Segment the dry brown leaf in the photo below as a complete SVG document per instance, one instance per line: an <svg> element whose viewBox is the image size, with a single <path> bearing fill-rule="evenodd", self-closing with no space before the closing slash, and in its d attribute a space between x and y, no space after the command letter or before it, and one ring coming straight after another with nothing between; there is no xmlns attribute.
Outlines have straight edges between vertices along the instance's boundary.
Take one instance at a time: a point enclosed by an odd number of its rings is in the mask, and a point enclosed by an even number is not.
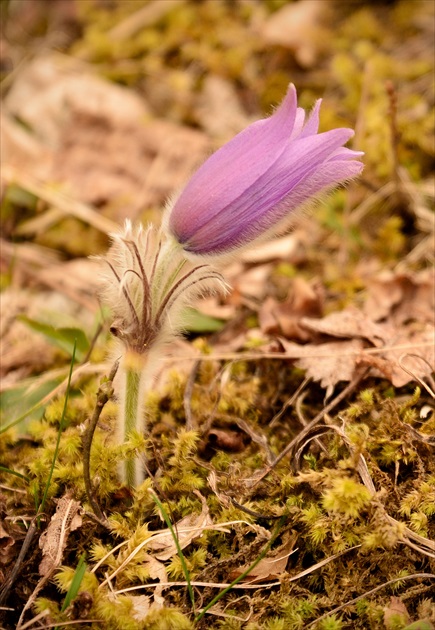
<svg viewBox="0 0 435 630"><path fill-rule="evenodd" d="M367 353L363 355L362 360L365 364L371 365L381 372L382 376L388 378L395 387L401 387L417 379L424 379L431 376L435 369L435 330L433 326L428 325L416 331L409 327L398 328L393 344L375 357Z"/></svg>
<svg viewBox="0 0 435 630"><path fill-rule="evenodd" d="M180 548L183 549L189 545L196 538L202 535L204 529L214 524L209 514L209 510L204 500L202 510L200 514L192 514L185 517L172 526L175 530ZM168 528L167 532L155 539L151 538L148 544L148 549L156 551L155 558L162 561L167 560L177 553L177 547L174 541L172 534Z"/></svg>
<svg viewBox="0 0 435 630"><path fill-rule="evenodd" d="M101 206L109 203L111 213L119 220L126 218L135 218L145 207L160 206L183 185L195 168L206 156L209 150L209 142L203 134L165 121L155 121L151 123L115 122L102 117L79 114L64 129L51 176L54 180L68 183L73 192L86 202Z"/></svg>
<svg viewBox="0 0 435 630"><path fill-rule="evenodd" d="M353 378L356 366L357 359L361 354L363 350L363 342L357 339L324 343L317 345L313 344L299 345L280 338L285 351L289 358L298 359L295 363L297 367L306 370L306 377L320 382L321 386L327 390L327 396L330 396L336 384L341 381L349 381Z"/></svg>
<svg viewBox="0 0 435 630"><path fill-rule="evenodd" d="M274 552L274 556L270 557L266 556L253 568L251 572L247 574L241 583L247 583L251 584L265 582L276 579L285 571L288 561L289 556L294 552L294 546L297 539L297 534L291 536L287 542ZM231 572L230 579L233 580L240 576L247 569L249 564Z"/></svg>
<svg viewBox="0 0 435 630"><path fill-rule="evenodd" d="M226 277L228 277L233 289L231 299L234 300L234 296L238 294L255 298L259 300L263 300L267 292L267 280L272 270L272 265L268 263L258 265L247 270L236 263L228 269L228 275L226 269Z"/></svg>
<svg viewBox="0 0 435 630"><path fill-rule="evenodd" d="M95 313L100 307L98 296L100 289L99 276L100 268L98 263L94 260L83 258L77 258L77 259L50 266L40 271L36 278L42 283L45 284L68 298L75 303L85 307L91 313ZM72 312L74 308L71 304L70 308Z"/></svg>
<svg viewBox="0 0 435 630"><path fill-rule="evenodd" d="M210 136L218 138L224 141L229 140L252 122L246 114L243 109L239 99L238 93L233 83L217 75L210 75L205 77L201 94L196 109L196 115L201 125Z"/></svg>
<svg viewBox="0 0 435 630"><path fill-rule="evenodd" d="M368 281L368 296L364 306L364 311L373 321L388 320L396 325L402 324L410 320L422 322L435 323L435 275L433 269L426 269L417 273L409 274L386 271Z"/></svg>
<svg viewBox="0 0 435 630"><path fill-rule="evenodd" d="M195 302L194 307L203 314L216 318L224 320L230 320L234 318L236 314L236 310L234 304L221 304L218 296L214 295L202 298Z"/></svg>
<svg viewBox="0 0 435 630"><path fill-rule="evenodd" d="M322 287L317 283L307 283L303 278L296 278L293 282L287 299L283 302L278 302L272 297L267 298L260 308L259 315L259 321L262 332L271 335L281 335L288 339L293 339L304 342L308 341L312 336L300 325L301 321L305 321L304 316L321 317L323 306L323 294Z"/></svg>
<svg viewBox="0 0 435 630"><path fill-rule="evenodd" d="M366 339L371 342L374 346L384 346L394 335L394 331L388 326L376 323L355 307L350 307L344 310L330 314L321 319L313 319L309 317L304 317L300 322L303 328L315 332L333 337L344 338L357 338Z"/></svg>
<svg viewBox="0 0 435 630"><path fill-rule="evenodd" d="M293 264L300 263L306 259L306 250L304 242L306 240L305 235L301 230L294 230L291 234L278 238L273 239L257 245L241 253L240 258L242 262L250 264L255 263L262 263L274 260L281 259Z"/></svg>
<svg viewBox="0 0 435 630"><path fill-rule="evenodd" d="M73 531L82 526L82 518L80 512L81 507L80 503L71 498L68 493L58 500L56 511L51 520L46 531L40 536L39 545L42 550L43 558L39 566L39 574L43 577L47 577L60 565L69 534Z"/></svg>
<svg viewBox="0 0 435 630"><path fill-rule="evenodd" d="M132 616L135 621L141 622L145 620L148 615L150 611L151 605L151 597L144 595L138 595L136 596L131 596L130 600L132 604Z"/></svg>
<svg viewBox="0 0 435 630"><path fill-rule="evenodd" d="M6 163L14 167L24 170L31 170L35 176L42 177L47 177L51 167L52 159L52 152L42 142L38 140L14 120L0 111L0 162L3 166ZM2 180L2 187L5 185Z"/></svg>
<svg viewBox="0 0 435 630"><path fill-rule="evenodd" d="M311 67L317 60L325 45L329 40L329 36L325 37L325 30L322 25L329 8L329 3L324 0L300 0L299 2L284 6L268 18L261 29L261 35L267 43L285 46L293 51L299 64L304 67Z"/></svg>
<svg viewBox="0 0 435 630"><path fill-rule="evenodd" d="M2 565L6 565L10 562L11 558L11 547L13 547L15 543L15 538L10 535L7 525L3 518L0 518L0 562Z"/></svg>
<svg viewBox="0 0 435 630"><path fill-rule="evenodd" d="M183 186L193 171L210 153L211 146L206 134L165 121L151 120L145 101L132 91L95 76L82 62L59 55L40 56L18 73L5 100L3 134L6 140L2 152L2 164L45 182L60 182L73 198L100 207L106 206L112 217L119 222L126 217L134 219L147 207L159 207ZM17 116L32 128L32 135L18 129L11 119Z"/></svg>
<svg viewBox="0 0 435 630"><path fill-rule="evenodd" d="M147 559L147 566L149 573L150 578L154 580L158 580L161 584L154 588L153 596L154 602L153 606L159 607L163 605L164 599L162 595L163 591L166 587L162 585L168 583L168 578L166 569L165 565L154 557L149 555Z"/></svg>
<svg viewBox="0 0 435 630"><path fill-rule="evenodd" d="M4 101L4 111L25 122L47 146L54 148L60 146L63 130L77 113L105 118L114 124L140 122L149 113L145 101L133 91L102 79L92 72L90 67L74 58L56 53L49 53L38 56L20 69Z"/></svg>
<svg viewBox="0 0 435 630"><path fill-rule="evenodd" d="M138 163L138 168L142 167L143 175L142 188L136 205L140 212L146 206L154 205L161 206L169 197L173 197L185 184L195 170L208 156L211 150L211 144L206 135L197 130L187 128L162 120L154 120L145 127L146 137L146 147L153 151L153 160L147 170L142 163Z"/></svg>

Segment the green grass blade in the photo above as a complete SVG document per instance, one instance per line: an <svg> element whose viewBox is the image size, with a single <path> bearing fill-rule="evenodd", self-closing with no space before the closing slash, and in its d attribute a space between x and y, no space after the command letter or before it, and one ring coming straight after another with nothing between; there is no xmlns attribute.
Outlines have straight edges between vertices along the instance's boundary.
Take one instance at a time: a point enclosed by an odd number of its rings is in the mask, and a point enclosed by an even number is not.
<svg viewBox="0 0 435 630"><path fill-rule="evenodd" d="M18 477L26 481L29 481L29 478L24 475L23 474L8 468L4 466L0 465L0 471L8 473Z"/></svg>
<svg viewBox="0 0 435 630"><path fill-rule="evenodd" d="M87 565L85 561L86 555L84 552L80 557L77 567L74 574L73 579L64 600L61 610L61 612L64 612L76 597L87 568Z"/></svg>
<svg viewBox="0 0 435 630"><path fill-rule="evenodd" d="M168 515L164 507L154 491L150 489L150 493L153 499L160 511L170 531L173 538L182 567L183 573L185 577L187 584L188 591L192 606L193 613L195 614L195 605L194 594L190 579L189 571L181 548L175 531L170 520Z"/></svg>
<svg viewBox="0 0 435 630"><path fill-rule="evenodd" d="M74 343L66 391L65 394L65 400L61 418L60 420L58 434L52 462L48 478L45 487L43 497L39 506L39 513L43 512L49 489L53 475L56 461L59 449L60 441L63 430L64 429L65 417L69 396L72 376L75 359L76 347L76 343Z"/></svg>
<svg viewBox="0 0 435 630"><path fill-rule="evenodd" d="M195 619L195 622L200 621L211 607L215 605L218 601L238 583L244 579L259 563L265 556L278 536L282 525L285 521L287 517L283 515L277 524L270 539L262 551L252 564L226 588L219 593L212 599Z"/></svg>

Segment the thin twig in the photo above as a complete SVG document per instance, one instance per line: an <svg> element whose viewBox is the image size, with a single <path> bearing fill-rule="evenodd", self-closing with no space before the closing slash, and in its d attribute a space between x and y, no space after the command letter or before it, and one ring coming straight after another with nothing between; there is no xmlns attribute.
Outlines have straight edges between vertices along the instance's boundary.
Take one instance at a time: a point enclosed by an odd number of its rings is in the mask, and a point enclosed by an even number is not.
<svg viewBox="0 0 435 630"><path fill-rule="evenodd" d="M304 440L314 426L320 422L325 415L333 409L355 389L368 373L371 368L367 368L362 371L359 371L345 389L339 394L318 414L303 429L283 450L275 459L273 463L265 469L263 471L260 476L255 479L254 486L258 484L263 478L267 476L280 461L298 447L299 443Z"/></svg>
<svg viewBox="0 0 435 630"><path fill-rule="evenodd" d="M304 389L311 379L307 376L302 382L297 389L289 399L285 402L280 410L272 419L269 423L269 426L272 427L277 424L277 423L281 418L290 406L292 406L294 402L298 397L299 395Z"/></svg>
<svg viewBox="0 0 435 630"><path fill-rule="evenodd" d="M403 361L404 359L410 357L422 360L428 366L430 371L432 371L432 367L429 363L425 358L413 353L403 353L399 358L398 362L400 367L404 371L409 375L423 387L429 394L435 400L435 391L424 382L422 378L421 378L413 372L405 367L404 368ZM428 379L430 376L428 374Z"/></svg>
<svg viewBox="0 0 435 630"><path fill-rule="evenodd" d="M102 410L113 394L113 389L112 384L118 368L119 361L115 361L107 380L102 383L98 391L96 405L87 429L83 437L83 471L86 493L93 510L99 521L102 525L107 526L107 522L95 497L90 474L90 459L91 449L94 433L100 417Z"/></svg>
<svg viewBox="0 0 435 630"><path fill-rule="evenodd" d="M199 360L194 363L187 381L184 393L183 399L183 403L185 415L186 423L186 430L191 430L195 429L191 407L191 402L194 384L198 373L198 371L200 364Z"/></svg>
<svg viewBox="0 0 435 630"><path fill-rule="evenodd" d="M304 627L307 629L312 627L316 625L323 619L328 616L340 611L344 608L351 605L364 598L364 599L382 589L394 583L411 579L417 579L424 578L435 579L435 574L417 573L411 575L407 575L390 580L360 595L337 607L332 610L328 611L306 626Z"/></svg>
<svg viewBox="0 0 435 630"><path fill-rule="evenodd" d="M229 417L229 419L235 423L242 431L248 435L253 442L257 444L265 451L268 465L272 464L274 460L274 454L269 445L266 436L254 430L246 421L241 418L234 417L234 418Z"/></svg>
<svg viewBox="0 0 435 630"><path fill-rule="evenodd" d="M191 581L192 586L221 589L225 589L232 585L232 589L254 590L270 588L277 586L282 586L282 579L270 582L253 583L245 582L235 584L222 582L218 583L197 581ZM286 577L287 582L294 582L303 578L342 556L361 547L361 545L357 545L337 553L330 557L326 558L293 576ZM172 582L158 582L129 587L116 591L115 594L118 595L134 591L157 588L160 586L167 588L186 586L188 582L182 581Z"/></svg>
<svg viewBox="0 0 435 630"><path fill-rule="evenodd" d="M262 514L251 509L239 503L231 497L230 499L233 505L242 511L253 517L257 519L268 520L275 520L281 518L283 514L277 515L272 515Z"/></svg>
<svg viewBox="0 0 435 630"><path fill-rule="evenodd" d="M21 549L11 572L0 592L0 605L4 604L7 600L9 592L18 576L20 569L37 529L36 518L35 516L28 530L22 545Z"/></svg>
<svg viewBox="0 0 435 630"><path fill-rule="evenodd" d="M99 323L92 339L90 343L89 348L84 358L81 363L83 364L87 364L98 339L99 335L100 335L104 327L102 323Z"/></svg>

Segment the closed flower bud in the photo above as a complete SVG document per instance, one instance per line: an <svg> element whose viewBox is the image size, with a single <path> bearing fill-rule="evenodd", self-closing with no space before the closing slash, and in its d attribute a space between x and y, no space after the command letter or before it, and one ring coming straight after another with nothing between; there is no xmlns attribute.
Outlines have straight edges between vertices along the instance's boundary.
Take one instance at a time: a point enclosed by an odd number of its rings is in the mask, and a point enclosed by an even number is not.
<svg viewBox="0 0 435 630"><path fill-rule="evenodd" d="M283 230L291 223L296 211L323 192L358 175L364 166L356 158L363 155L342 146L354 135L351 129L341 128L318 134L320 99L307 120L304 110L298 107L295 87L291 84L284 101L271 117L253 123L210 157L193 176L171 209L167 220L169 231L187 253L201 255L222 256L247 245L260 238Z"/></svg>

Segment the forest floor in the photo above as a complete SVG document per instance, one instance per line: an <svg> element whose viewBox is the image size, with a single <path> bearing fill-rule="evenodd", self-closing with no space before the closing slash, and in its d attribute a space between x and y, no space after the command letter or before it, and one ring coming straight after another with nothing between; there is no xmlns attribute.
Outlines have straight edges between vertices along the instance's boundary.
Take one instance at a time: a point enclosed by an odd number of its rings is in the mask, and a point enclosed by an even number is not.
<svg viewBox="0 0 435 630"><path fill-rule="evenodd" d="M435 629L435 416L434 155L434 4L429 0L379 2L332 0L9 0L1 3L1 251L0 616L5 630L70 627L115 630L364 630ZM146 395L143 438L123 445L115 443L118 383L113 371L110 310L100 302L100 269L98 260L125 219L159 225L167 198L176 195L205 158L256 119L270 115L293 82L301 105L308 110L322 97L321 131L345 126L356 129L350 147L364 152L364 174L296 219L293 231L245 251L221 270L232 290L200 300L186 314L186 334L163 351L154 387ZM118 463L134 451L146 462L146 481L131 489L118 480Z"/></svg>

